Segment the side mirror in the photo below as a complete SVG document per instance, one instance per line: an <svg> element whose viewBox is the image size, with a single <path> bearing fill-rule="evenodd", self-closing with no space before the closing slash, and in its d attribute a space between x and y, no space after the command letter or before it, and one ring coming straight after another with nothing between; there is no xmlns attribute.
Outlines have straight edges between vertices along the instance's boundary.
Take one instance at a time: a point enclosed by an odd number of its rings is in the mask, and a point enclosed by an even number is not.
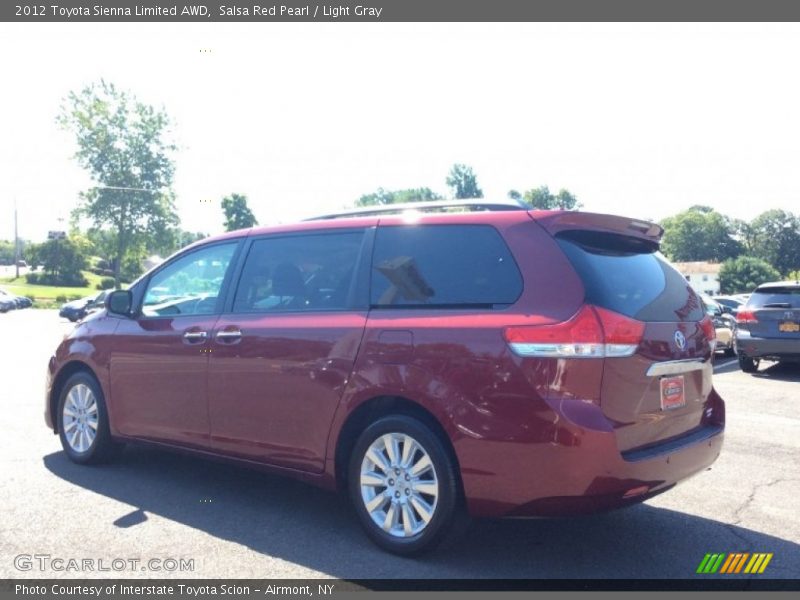
<svg viewBox="0 0 800 600"><path fill-rule="evenodd" d="M115 290L106 297L105 305L109 313L122 316L130 317L132 312L133 298L131 291L127 290Z"/></svg>

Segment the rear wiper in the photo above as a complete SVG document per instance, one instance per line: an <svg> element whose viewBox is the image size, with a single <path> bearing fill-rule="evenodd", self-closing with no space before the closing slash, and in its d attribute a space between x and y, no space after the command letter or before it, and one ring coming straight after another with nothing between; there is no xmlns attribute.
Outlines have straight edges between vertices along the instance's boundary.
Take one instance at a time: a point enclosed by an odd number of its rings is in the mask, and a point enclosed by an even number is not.
<svg viewBox="0 0 800 600"><path fill-rule="evenodd" d="M765 308L790 308L792 307L790 303L786 302L777 302L773 303L767 303L762 306Z"/></svg>

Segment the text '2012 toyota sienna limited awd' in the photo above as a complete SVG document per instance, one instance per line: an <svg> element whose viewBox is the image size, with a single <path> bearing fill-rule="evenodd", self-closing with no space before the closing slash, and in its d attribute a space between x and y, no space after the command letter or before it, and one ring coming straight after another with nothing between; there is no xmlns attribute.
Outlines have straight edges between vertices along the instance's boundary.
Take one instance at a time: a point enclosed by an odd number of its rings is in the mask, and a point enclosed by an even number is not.
<svg viewBox="0 0 800 600"><path fill-rule="evenodd" d="M686 280L659 253L660 226L627 218L579 212L530 211L498 202L421 204L410 214L393 208L228 233L187 247L122 291L110 293L105 309L86 318L63 340L49 364L46 404L46 423L59 434L66 454L78 464L109 460L125 442L145 442L263 467L349 494L360 522L372 540L388 551L410 555L438 544L466 516L562 516L616 508L648 499L709 466L720 455L725 417L724 403L712 386L713 325Z"/></svg>

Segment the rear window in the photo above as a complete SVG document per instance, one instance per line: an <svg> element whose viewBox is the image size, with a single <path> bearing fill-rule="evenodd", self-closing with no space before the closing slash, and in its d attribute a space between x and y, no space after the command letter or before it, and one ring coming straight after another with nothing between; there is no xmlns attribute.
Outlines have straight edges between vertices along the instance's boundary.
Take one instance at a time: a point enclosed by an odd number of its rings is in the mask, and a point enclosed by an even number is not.
<svg viewBox="0 0 800 600"><path fill-rule="evenodd" d="M704 315L703 305L686 280L657 250L654 244L631 237L591 231L568 231L557 235L557 241L580 276L586 289L586 300L590 303L642 321L658 322L699 321Z"/></svg>
<svg viewBox="0 0 800 600"><path fill-rule="evenodd" d="M492 307L514 303L522 292L522 277L508 248L497 230L487 225L414 225L378 227L372 264L371 305L378 307L406 307L425 306L448 307Z"/></svg>
<svg viewBox="0 0 800 600"><path fill-rule="evenodd" d="M747 304L748 308L800 308L800 287L774 287L758 289L750 296Z"/></svg>

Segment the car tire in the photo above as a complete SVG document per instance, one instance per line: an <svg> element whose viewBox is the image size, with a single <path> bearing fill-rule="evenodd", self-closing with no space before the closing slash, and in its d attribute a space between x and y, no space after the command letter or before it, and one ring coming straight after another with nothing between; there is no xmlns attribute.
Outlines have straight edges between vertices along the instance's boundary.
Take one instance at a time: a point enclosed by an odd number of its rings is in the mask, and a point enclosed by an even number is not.
<svg viewBox="0 0 800 600"><path fill-rule="evenodd" d="M368 537L382 549L398 555L411 556L432 550L446 541L450 541L463 531L468 519L464 507L459 476L455 462L439 437L422 421L406 415L390 415L377 420L364 430L357 440L350 456L348 475L348 489L351 501L360 522Z"/></svg>
<svg viewBox="0 0 800 600"><path fill-rule="evenodd" d="M740 368L743 372L748 373L753 373L757 372L758 368L758 361L740 353L738 356L738 360Z"/></svg>
<svg viewBox="0 0 800 600"><path fill-rule="evenodd" d="M102 391L96 379L87 372L78 372L70 377L62 387L59 398L57 415L59 435L62 446L69 459L78 464L98 464L111 461L119 455L123 445L111 438L107 409Z"/></svg>

